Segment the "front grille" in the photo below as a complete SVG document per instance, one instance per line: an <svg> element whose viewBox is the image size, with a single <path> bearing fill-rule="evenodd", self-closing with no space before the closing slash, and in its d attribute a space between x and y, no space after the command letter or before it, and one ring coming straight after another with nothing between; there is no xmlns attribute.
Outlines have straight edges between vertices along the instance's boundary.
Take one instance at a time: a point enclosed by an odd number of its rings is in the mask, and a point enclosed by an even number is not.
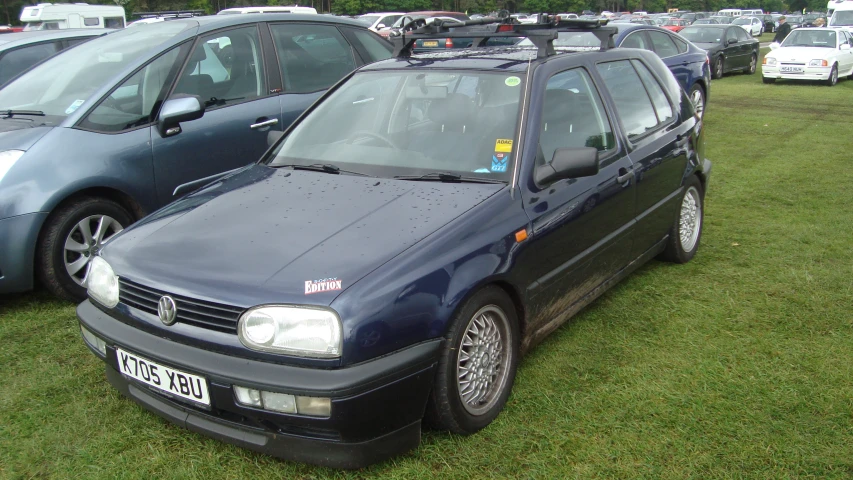
<svg viewBox="0 0 853 480"><path fill-rule="evenodd" d="M806 64L804 63L785 62L781 62L781 65L799 66L803 66Z"/></svg>
<svg viewBox="0 0 853 480"><path fill-rule="evenodd" d="M164 292L123 279L119 279L119 298L121 303L154 315L158 314L158 302L162 296L169 295L175 302L177 314L176 321L187 324L218 331L236 334L238 320L244 309L237 307L209 302Z"/></svg>

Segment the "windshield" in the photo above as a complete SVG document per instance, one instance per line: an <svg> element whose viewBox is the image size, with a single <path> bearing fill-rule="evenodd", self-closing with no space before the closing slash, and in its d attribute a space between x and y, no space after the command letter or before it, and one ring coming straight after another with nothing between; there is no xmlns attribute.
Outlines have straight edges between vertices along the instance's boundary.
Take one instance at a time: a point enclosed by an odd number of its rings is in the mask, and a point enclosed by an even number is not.
<svg viewBox="0 0 853 480"><path fill-rule="evenodd" d="M749 25L752 23L750 18L745 18L741 17L736 19L732 22L735 25Z"/></svg>
<svg viewBox="0 0 853 480"><path fill-rule="evenodd" d="M823 47L836 48L836 32L828 30L793 30L785 39L780 46L787 47Z"/></svg>
<svg viewBox="0 0 853 480"><path fill-rule="evenodd" d="M144 28L128 29L86 42L51 58L11 82L0 91L0 111L10 110L32 110L45 112L45 124L57 124L73 112L98 89L149 49L173 37L183 30L197 25L196 21L172 21L148 25Z"/></svg>
<svg viewBox="0 0 853 480"><path fill-rule="evenodd" d="M724 28L696 28L688 27L679 32L679 34L688 40L695 43L720 43L725 30Z"/></svg>
<svg viewBox="0 0 853 480"><path fill-rule="evenodd" d="M853 26L853 10L848 11L836 11L833 15L830 22L829 26Z"/></svg>
<svg viewBox="0 0 853 480"><path fill-rule="evenodd" d="M509 181L513 167L511 157L516 131L523 80L521 75L499 73L438 71L416 72L383 71L358 73L326 99L297 126L277 148L270 164L274 166L330 164L343 170L382 177L422 175L438 172L490 180Z"/></svg>
<svg viewBox="0 0 853 480"><path fill-rule="evenodd" d="M365 24L370 25L371 25L381 17L377 15L363 15L355 19Z"/></svg>
<svg viewBox="0 0 853 480"><path fill-rule="evenodd" d="M797 24L802 22L802 16L787 16L786 18L786 22L789 23L793 23Z"/></svg>
<svg viewBox="0 0 853 480"><path fill-rule="evenodd" d="M667 26L679 26L683 24L683 20L677 19L670 19L664 24Z"/></svg>

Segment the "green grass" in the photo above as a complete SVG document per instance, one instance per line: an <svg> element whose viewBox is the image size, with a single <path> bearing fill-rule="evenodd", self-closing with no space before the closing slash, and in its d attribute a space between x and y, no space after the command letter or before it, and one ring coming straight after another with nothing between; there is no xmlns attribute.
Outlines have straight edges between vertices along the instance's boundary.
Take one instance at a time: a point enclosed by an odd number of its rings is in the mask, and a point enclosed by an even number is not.
<svg viewBox="0 0 853 480"><path fill-rule="evenodd" d="M0 476L7 478L126 478L284 479L302 478L677 478L850 478L853 473L853 261L849 189L851 184L849 119L853 111L853 81L845 80L833 88L807 84L763 85L758 75L731 74L713 83L706 119L707 156L714 162L701 250L691 263L681 266L653 262L626 280L557 331L523 361L508 407L493 425L471 438L426 431L419 450L358 472L341 472L284 462L219 443L168 424L115 393L104 380L102 364L81 344L73 307L39 293L0 298L0 377L4 381L0 393Z"/></svg>

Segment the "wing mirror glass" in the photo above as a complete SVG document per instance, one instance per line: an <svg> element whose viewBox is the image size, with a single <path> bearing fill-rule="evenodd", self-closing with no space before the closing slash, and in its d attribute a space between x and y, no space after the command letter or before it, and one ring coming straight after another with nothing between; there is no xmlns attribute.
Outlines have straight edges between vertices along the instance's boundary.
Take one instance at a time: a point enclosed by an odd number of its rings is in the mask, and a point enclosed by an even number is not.
<svg viewBox="0 0 853 480"><path fill-rule="evenodd" d="M595 175L599 172L599 168L598 149L590 147L582 147L580 148L562 148L556 149L550 163L537 167L534 173L534 178L537 185L542 186L550 184L562 179L585 177Z"/></svg>
<svg viewBox="0 0 853 480"><path fill-rule="evenodd" d="M164 102L160 112L157 126L161 136L166 137L175 135L181 132L180 123L194 120L202 117L205 110L205 105L199 96L187 95L177 95Z"/></svg>
<svg viewBox="0 0 853 480"><path fill-rule="evenodd" d="M769 47L771 50L775 50L779 48L780 48L780 44L778 42L774 42L770 44Z"/></svg>

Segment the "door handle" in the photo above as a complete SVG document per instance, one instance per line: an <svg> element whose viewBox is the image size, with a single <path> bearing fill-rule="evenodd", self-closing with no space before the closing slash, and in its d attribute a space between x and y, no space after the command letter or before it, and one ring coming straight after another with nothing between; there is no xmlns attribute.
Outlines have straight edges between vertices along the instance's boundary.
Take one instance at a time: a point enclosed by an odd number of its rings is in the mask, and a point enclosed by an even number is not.
<svg viewBox="0 0 853 480"><path fill-rule="evenodd" d="M257 129L272 126L278 124L278 119L269 119L271 120L262 121L258 123L255 123L250 125L250 129Z"/></svg>
<svg viewBox="0 0 853 480"><path fill-rule="evenodd" d="M618 183L624 185L635 176L633 168L629 170L621 167L619 171L620 175L616 179Z"/></svg>

